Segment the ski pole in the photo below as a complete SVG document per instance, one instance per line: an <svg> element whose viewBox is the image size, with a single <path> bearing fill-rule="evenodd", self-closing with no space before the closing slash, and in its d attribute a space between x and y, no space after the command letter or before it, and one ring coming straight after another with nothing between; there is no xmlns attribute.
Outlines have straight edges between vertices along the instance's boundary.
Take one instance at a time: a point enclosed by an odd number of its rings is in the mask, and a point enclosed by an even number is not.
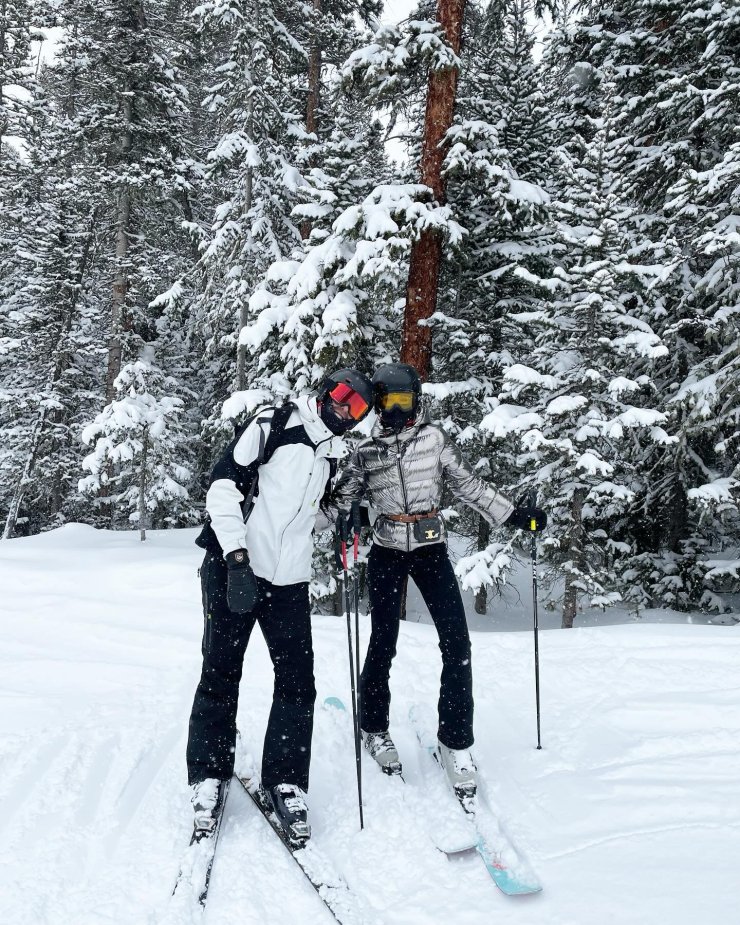
<svg viewBox="0 0 740 925"><path fill-rule="evenodd" d="M355 500L352 504L353 554L353 567L352 571L354 599L355 633L355 658L356 696L356 745L358 788L360 795L362 791L361 782L361 746L362 742L361 719L361 683L360 660L359 615L359 569L358 565L359 553L359 542L361 529L360 508L360 502Z"/></svg>
<svg viewBox="0 0 740 925"><path fill-rule="evenodd" d="M355 654L353 653L351 619L351 600L348 574L347 543L350 527L346 514L340 513L337 520L337 528L341 544L341 553L343 576L344 606L346 615L351 692L351 696L357 777L360 827L364 828L361 779L361 755L358 734L357 692L355 682Z"/></svg>
<svg viewBox="0 0 740 925"><path fill-rule="evenodd" d="M533 517L530 523L531 541L532 577L533 589L533 618L534 640L535 676L536 702L537 740L537 749L541 750L540 686L539 667L538 620L538 589L536 532L537 528L536 521ZM537 496L536 491L532 491L529 496L529 507L536 507Z"/></svg>

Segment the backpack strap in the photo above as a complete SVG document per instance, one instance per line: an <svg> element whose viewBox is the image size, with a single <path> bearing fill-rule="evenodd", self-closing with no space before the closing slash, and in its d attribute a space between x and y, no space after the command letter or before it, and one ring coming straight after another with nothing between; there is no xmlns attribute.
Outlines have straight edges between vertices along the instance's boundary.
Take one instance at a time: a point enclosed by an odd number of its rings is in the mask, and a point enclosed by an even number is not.
<svg viewBox="0 0 740 925"><path fill-rule="evenodd" d="M283 405L275 409L270 422L270 433L263 446L262 439L264 433L261 429L261 436L260 449L258 455L258 465L268 462L277 448L287 442L283 438L288 421L296 406L291 402L287 402ZM290 428L291 431L297 428ZM303 429L301 424L299 429Z"/></svg>
<svg viewBox="0 0 740 925"><path fill-rule="evenodd" d="M258 485L260 467L270 460L275 451L282 444L287 423L295 407L292 402L287 402L283 405L274 409L272 417L259 422L259 445L257 457L249 466L254 468L254 474L242 505L242 511L245 522L250 515ZM270 425L269 436L265 437L263 422Z"/></svg>
<svg viewBox="0 0 740 925"><path fill-rule="evenodd" d="M276 449L291 413L293 407L289 404L279 407L267 407L252 415L240 426L235 429L233 437L211 471L210 484L219 479L227 479L233 482L244 497L241 507L245 522L251 512L258 486L259 468ZM248 466L238 466L234 460L233 453L239 441L245 432L256 420L259 428L259 446L257 456ZM220 552L220 545L212 528L209 516L206 512L204 527L196 540L196 545L216 553ZM270 427L269 435L265 434L265 424Z"/></svg>

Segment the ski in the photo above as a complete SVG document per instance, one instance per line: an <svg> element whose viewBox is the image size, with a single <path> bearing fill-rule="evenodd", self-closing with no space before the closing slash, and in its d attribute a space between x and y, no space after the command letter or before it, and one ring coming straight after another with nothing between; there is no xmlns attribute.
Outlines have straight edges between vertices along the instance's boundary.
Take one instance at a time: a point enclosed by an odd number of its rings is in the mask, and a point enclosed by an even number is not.
<svg viewBox="0 0 740 925"><path fill-rule="evenodd" d="M218 839L223 819L230 781L223 781L223 788L216 811L216 824L210 833L200 833L194 829L190 843L185 853L172 893L172 897L188 893L201 909L205 908L216 851Z"/></svg>
<svg viewBox="0 0 740 925"><path fill-rule="evenodd" d="M473 827L460 818L451 803L449 813L444 810L436 813L434 822L435 826L434 830L428 832L428 836L436 849L449 856L453 856L477 849L478 836ZM345 704L339 697L331 696L324 699L324 708L338 710L341 714L347 714ZM406 783L402 774L386 775L391 781L397 778L400 782Z"/></svg>
<svg viewBox="0 0 740 925"><path fill-rule="evenodd" d="M448 787L451 796L460 806L474 827L477 837L475 849L482 860L489 875L502 892L509 896L530 894L542 891L541 884L522 852L518 850L493 812L482 805L479 794L469 799L459 797ZM428 711L423 706L415 705L410 710L409 717L421 747L435 762L440 771L444 773L437 756L437 739Z"/></svg>
<svg viewBox="0 0 740 925"><path fill-rule="evenodd" d="M292 857L332 917L342 925L363 925L377 920L364 910L358 897L352 893L341 875L330 861L313 842L309 841L301 847L293 845L280 824L267 796L261 787L256 777L237 772L236 778Z"/></svg>

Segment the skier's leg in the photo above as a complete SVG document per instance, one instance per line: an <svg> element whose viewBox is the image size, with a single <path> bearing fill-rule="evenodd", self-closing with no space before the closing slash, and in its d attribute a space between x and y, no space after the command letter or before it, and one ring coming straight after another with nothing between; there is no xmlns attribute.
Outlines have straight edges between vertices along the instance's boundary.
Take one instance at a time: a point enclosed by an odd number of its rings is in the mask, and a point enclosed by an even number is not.
<svg viewBox="0 0 740 925"><path fill-rule="evenodd" d="M238 694L244 655L256 614L234 614L229 610L226 600L227 568L222 558L208 552L200 569L205 625L202 646L203 661L201 678L196 691L190 719L187 758L189 784L195 784L208 778L229 779L233 772Z"/></svg>
<svg viewBox="0 0 740 925"><path fill-rule="evenodd" d="M453 750L468 749L473 743L473 710L471 645L462 601L456 577L445 544L439 543L415 550L410 573L423 598L438 632L443 664L438 708L439 712L439 741Z"/></svg>
<svg viewBox="0 0 740 925"><path fill-rule="evenodd" d="M360 681L361 701L361 728L367 733L379 733L387 731L389 727L390 693L389 678L392 661L395 655L399 629L402 596L408 565L408 553L386 548L373 543L368 560L368 584L371 618L371 635Z"/></svg>
<svg viewBox="0 0 740 925"><path fill-rule="evenodd" d="M265 606L260 618L260 624L274 666L275 680L273 700L265 738L262 766L262 783L266 790L283 783L299 786L304 792L308 789L314 704L316 695L313 668L313 653L308 582L283 586L267 584L263 592Z"/></svg>

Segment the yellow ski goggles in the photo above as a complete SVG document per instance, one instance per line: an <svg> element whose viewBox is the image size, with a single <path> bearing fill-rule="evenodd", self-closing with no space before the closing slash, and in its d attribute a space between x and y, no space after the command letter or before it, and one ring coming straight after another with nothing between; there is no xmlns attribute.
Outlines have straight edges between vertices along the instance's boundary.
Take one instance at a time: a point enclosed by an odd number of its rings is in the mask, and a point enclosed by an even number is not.
<svg viewBox="0 0 740 925"><path fill-rule="evenodd" d="M378 397L378 405L381 410L389 411L395 408L405 412L412 411L414 407L415 396L414 393L406 391L392 391Z"/></svg>

